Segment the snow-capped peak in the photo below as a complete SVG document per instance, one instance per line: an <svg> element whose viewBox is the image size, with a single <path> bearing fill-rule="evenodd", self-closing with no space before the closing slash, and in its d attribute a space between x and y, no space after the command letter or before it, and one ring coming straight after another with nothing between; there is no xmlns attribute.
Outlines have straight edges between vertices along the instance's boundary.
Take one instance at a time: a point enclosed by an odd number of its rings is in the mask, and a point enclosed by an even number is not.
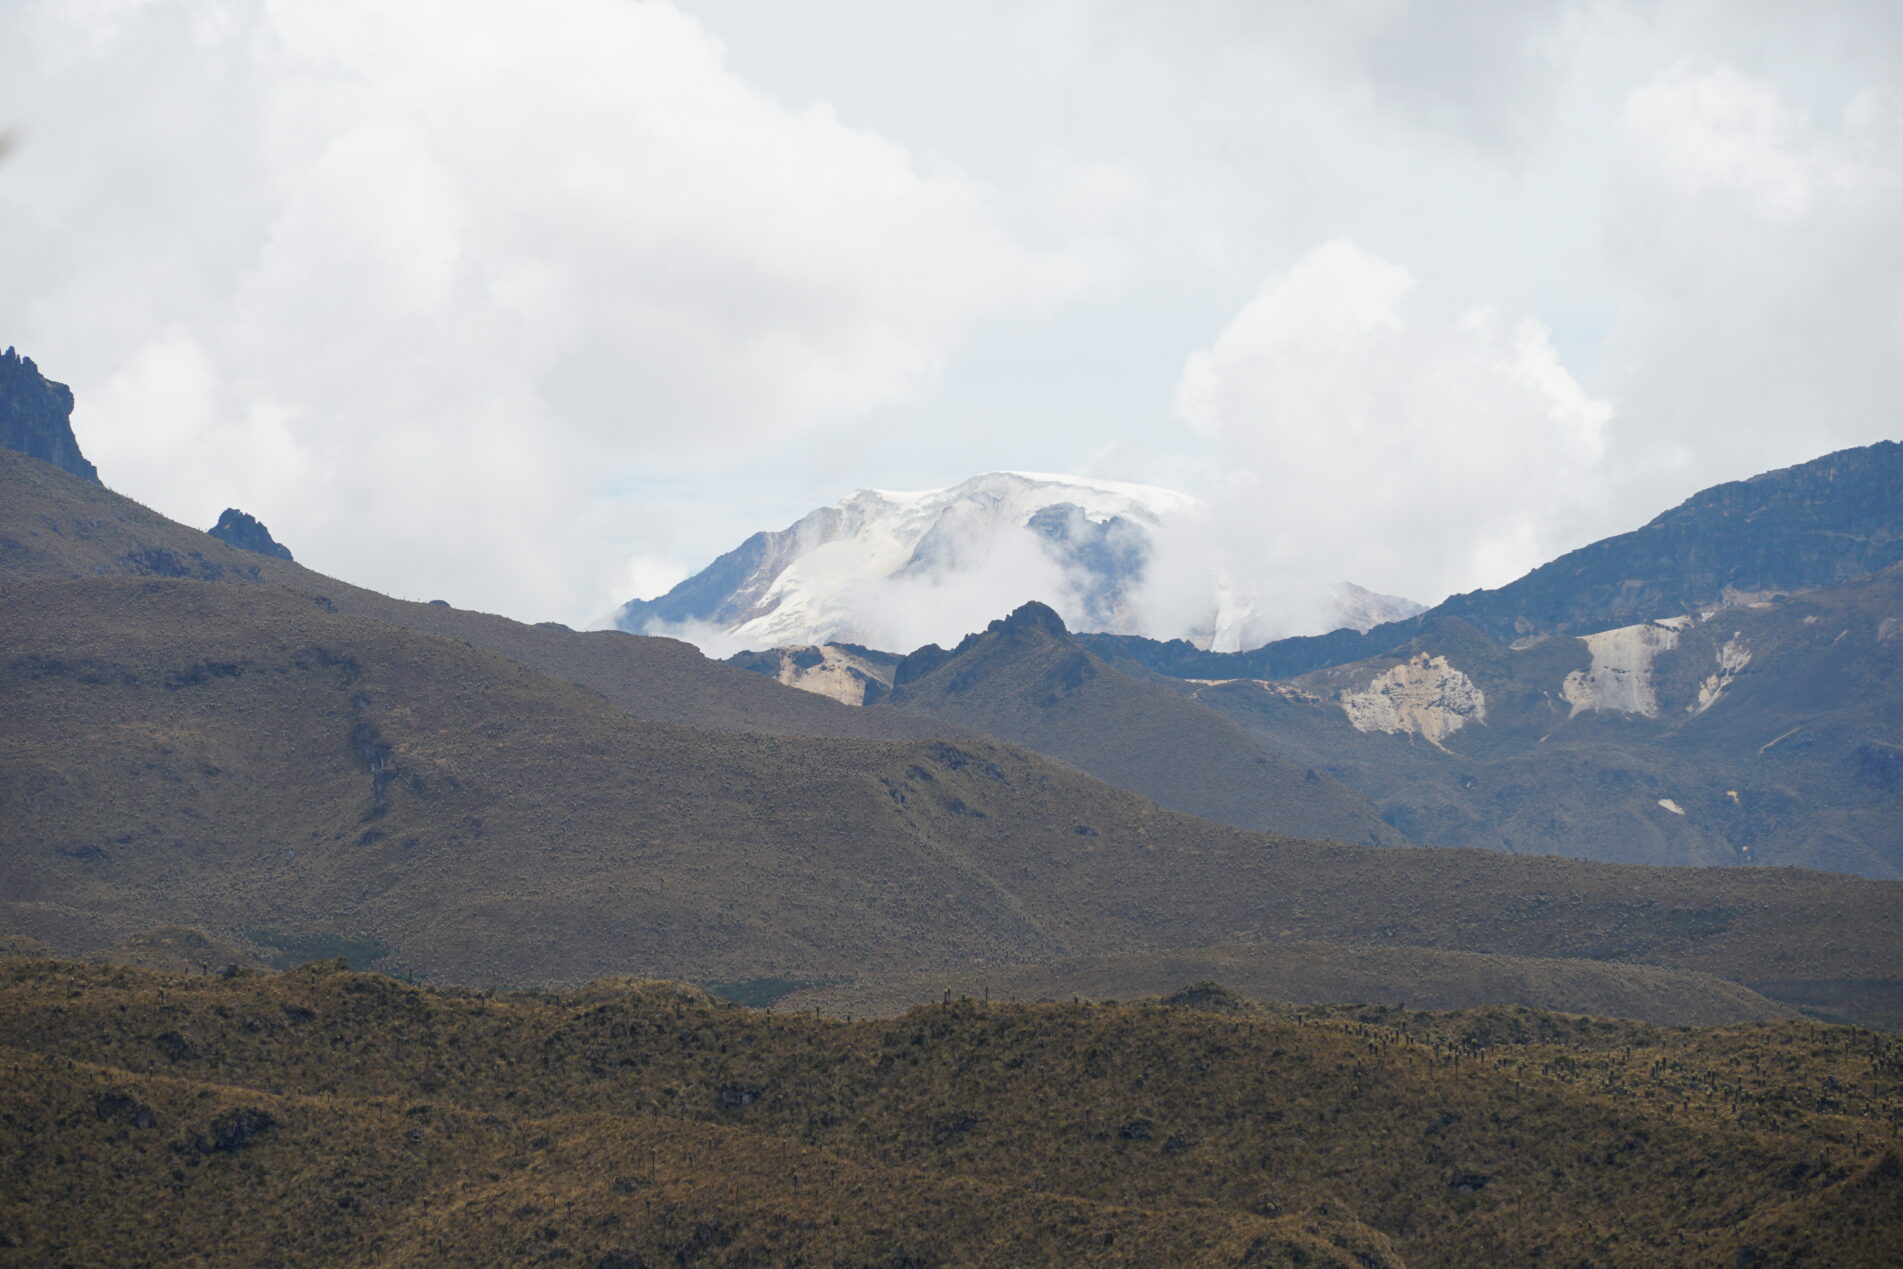
<svg viewBox="0 0 1903 1269"><path fill-rule="evenodd" d="M1218 624L1188 613L1179 628L1158 633L1154 614L1141 612L1139 597L1161 542L1197 515L1199 499L1164 487L1044 473L1000 471L979 475L947 488L917 491L862 489L802 517L783 531L759 533L658 599L631 601L611 618L620 629L688 637L716 653L802 644L851 643L897 651L957 638L1031 598L1049 603L1076 630L1207 635Z"/></svg>

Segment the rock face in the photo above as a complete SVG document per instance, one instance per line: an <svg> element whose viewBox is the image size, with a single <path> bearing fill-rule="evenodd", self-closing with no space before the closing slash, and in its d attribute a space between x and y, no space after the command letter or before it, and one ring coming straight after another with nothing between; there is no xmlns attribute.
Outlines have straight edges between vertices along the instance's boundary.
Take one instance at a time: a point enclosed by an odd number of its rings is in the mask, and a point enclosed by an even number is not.
<svg viewBox="0 0 1903 1269"><path fill-rule="evenodd" d="M274 540L266 526L255 518L235 508L227 508L221 515L217 523L207 533L232 547L288 561L294 560L289 549Z"/></svg>
<svg viewBox="0 0 1903 1269"><path fill-rule="evenodd" d="M1452 666L1445 657L1423 652L1375 676L1361 691L1343 690L1338 699L1349 722L1357 731L1414 734L1440 748L1444 739L1470 722L1485 723L1486 713L1485 695L1464 672Z"/></svg>
<svg viewBox="0 0 1903 1269"><path fill-rule="evenodd" d="M727 659L729 664L769 676L782 684L827 697L852 706L872 705L885 698L891 690L894 670L903 658L848 643L773 648L765 652L743 652Z"/></svg>
<svg viewBox="0 0 1903 1269"><path fill-rule="evenodd" d="M81 454L69 422L75 399L67 386L44 378L31 358L23 358L10 346L0 357L0 445L21 452L99 484L96 468Z"/></svg>
<svg viewBox="0 0 1903 1269"><path fill-rule="evenodd" d="M1592 658L1590 669L1570 671L1562 685L1560 694L1570 705L1573 716L1587 710L1634 714L1657 719L1660 709L1652 678L1652 665L1660 653L1676 648L1679 636L1677 629L1662 624L1646 623L1582 636Z"/></svg>

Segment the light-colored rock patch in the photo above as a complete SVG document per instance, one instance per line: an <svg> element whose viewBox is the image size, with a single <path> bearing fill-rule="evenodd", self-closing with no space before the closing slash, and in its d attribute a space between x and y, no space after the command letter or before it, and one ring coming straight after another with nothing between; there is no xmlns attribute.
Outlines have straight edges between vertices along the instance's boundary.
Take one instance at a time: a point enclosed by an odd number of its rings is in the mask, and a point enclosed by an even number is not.
<svg viewBox="0 0 1903 1269"><path fill-rule="evenodd" d="M891 670L856 656L830 643L816 648L799 647L776 649L780 656L775 678L784 685L827 697L852 706L863 706L874 687L889 689L891 685ZM820 653L821 661L815 665L801 665L799 654Z"/></svg>
<svg viewBox="0 0 1903 1269"><path fill-rule="evenodd" d="M1362 690L1341 690L1337 698L1350 723L1360 732L1415 733L1440 748L1444 739L1471 721L1484 723L1486 714L1485 695L1467 675L1450 664L1445 657L1422 653L1374 677Z"/></svg>
<svg viewBox="0 0 1903 1269"><path fill-rule="evenodd" d="M1561 687L1562 697L1572 705L1572 716L1587 711L1634 713L1654 719L1659 715L1659 708L1650 670L1655 656L1678 645L1678 631L1655 623L1644 623L1583 636L1592 658L1589 670L1569 672Z"/></svg>
<svg viewBox="0 0 1903 1269"><path fill-rule="evenodd" d="M1310 705L1318 705L1323 703L1323 697L1313 692L1291 683L1251 680L1264 691L1288 700Z"/></svg>
<svg viewBox="0 0 1903 1269"><path fill-rule="evenodd" d="M1699 684L1697 699L1686 708L1693 715L1702 714L1716 702L1733 680L1753 659L1742 639L1742 634L1735 631L1733 637L1717 650L1718 669Z"/></svg>

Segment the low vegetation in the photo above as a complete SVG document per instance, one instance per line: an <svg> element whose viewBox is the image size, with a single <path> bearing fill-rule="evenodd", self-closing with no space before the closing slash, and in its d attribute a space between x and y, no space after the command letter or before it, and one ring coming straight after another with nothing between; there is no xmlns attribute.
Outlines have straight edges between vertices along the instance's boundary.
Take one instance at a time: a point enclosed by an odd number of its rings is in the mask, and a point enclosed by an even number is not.
<svg viewBox="0 0 1903 1269"><path fill-rule="evenodd" d="M742 1010L687 987L629 981L537 994L441 993L320 962L283 975L183 976L68 962L0 961L0 1238L0 1263L394 1264L773 1265L1183 1264L1368 1266L1798 1264L1889 1265L1903 1208L1903 1041L1879 1033L1795 1021L1676 1029L1507 1008L1442 1014L1379 1008L1257 1008L1210 984L1179 993L1174 1004L934 1004L893 1019L850 1021Z"/></svg>
<svg viewBox="0 0 1903 1269"><path fill-rule="evenodd" d="M1712 975L1609 962L1493 955L1422 948L1274 940L1258 943L1067 959L1039 964L966 967L936 973L860 979L807 987L780 998L782 1008L816 1008L836 1016L891 1016L919 1004L959 998L992 1001L1124 1000L1166 994L1182 983L1217 978L1251 999L1306 1004L1373 1001L1430 1010L1458 1010L1496 1004L1514 1004L1571 1013L1693 1025L1799 1017L1799 1010Z"/></svg>

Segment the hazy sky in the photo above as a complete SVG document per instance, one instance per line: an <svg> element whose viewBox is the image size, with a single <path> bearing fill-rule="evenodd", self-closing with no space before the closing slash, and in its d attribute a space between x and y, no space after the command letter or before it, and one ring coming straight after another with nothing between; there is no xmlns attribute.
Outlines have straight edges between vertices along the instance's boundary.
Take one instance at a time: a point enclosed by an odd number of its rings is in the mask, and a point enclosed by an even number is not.
<svg viewBox="0 0 1903 1269"><path fill-rule="evenodd" d="M1879 0L1822 2L1083 0L911 4L882 0L402 0L5 0L0 13L0 126L19 141L0 168L0 336L76 389L78 436L109 486L200 527L229 504L257 514L311 566L397 594L579 623L665 586L730 546L859 486L919 489L1006 467L1169 484L1210 500L1210 550L1293 590L1343 578L1422 600L1505 581L1557 552L1635 525L1705 485L1903 433L1903 9Z"/></svg>

